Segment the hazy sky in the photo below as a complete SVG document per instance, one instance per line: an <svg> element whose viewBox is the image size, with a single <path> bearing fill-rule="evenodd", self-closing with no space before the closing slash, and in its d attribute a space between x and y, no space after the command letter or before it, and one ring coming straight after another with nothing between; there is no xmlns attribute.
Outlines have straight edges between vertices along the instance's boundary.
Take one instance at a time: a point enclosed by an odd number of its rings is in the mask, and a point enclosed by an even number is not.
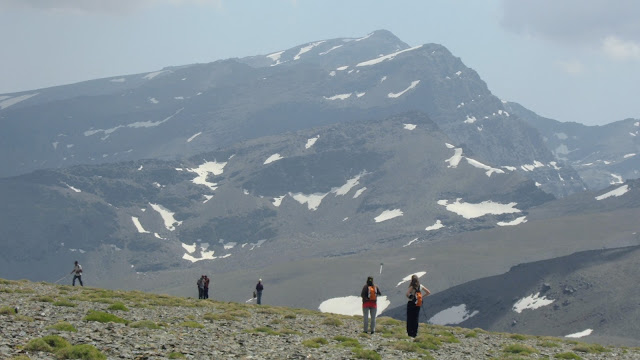
<svg viewBox="0 0 640 360"><path fill-rule="evenodd" d="M411 46L428 43L442 44L480 74L494 94L503 99L518 102L541 115L563 121L573 121L588 124L603 124L631 117L640 117L640 0L420 0L388 1L362 0L0 0L0 93L23 91L98 78L153 71L168 66L210 62L220 59L270 53L313 41L341 37L361 37L377 29L389 30Z"/></svg>

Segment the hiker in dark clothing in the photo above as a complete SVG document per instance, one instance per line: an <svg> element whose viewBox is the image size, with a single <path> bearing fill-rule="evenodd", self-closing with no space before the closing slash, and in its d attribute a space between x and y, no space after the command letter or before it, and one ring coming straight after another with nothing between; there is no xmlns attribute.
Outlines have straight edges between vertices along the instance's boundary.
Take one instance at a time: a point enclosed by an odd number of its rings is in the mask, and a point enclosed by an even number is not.
<svg viewBox="0 0 640 360"><path fill-rule="evenodd" d="M256 288L257 304L260 305L261 303L262 292L264 288L263 284L262 283L262 279L259 279L258 284L257 282Z"/></svg>
<svg viewBox="0 0 640 360"><path fill-rule="evenodd" d="M375 330L377 310L377 296L381 295L380 289L375 285L373 281L373 277L369 276L366 283L361 292L361 295L363 303L363 316L364 332L367 333L369 315L371 316L370 333L374 334Z"/></svg>
<svg viewBox="0 0 640 360"><path fill-rule="evenodd" d="M204 279L205 275L202 275L201 278L199 278L197 282L199 297L199 299L203 299L204 297Z"/></svg>
<svg viewBox="0 0 640 360"><path fill-rule="evenodd" d="M420 284L418 277L416 274L412 275L410 284L408 289L406 295L409 300L407 304L407 330L408 336L415 338L417 336L419 319L419 315L423 300L423 298L430 295L431 293L427 288Z"/></svg>
<svg viewBox="0 0 640 360"><path fill-rule="evenodd" d="M204 282L203 297L204 299L208 299L209 297L209 290L210 278L209 280L208 276L204 275Z"/></svg>
<svg viewBox="0 0 640 360"><path fill-rule="evenodd" d="M76 286L75 285L76 278L79 282L80 286L83 286L82 277L81 279L82 273L82 268L78 261L75 261L74 264L74 268L71 272L71 274L74 274L72 284L72 286Z"/></svg>

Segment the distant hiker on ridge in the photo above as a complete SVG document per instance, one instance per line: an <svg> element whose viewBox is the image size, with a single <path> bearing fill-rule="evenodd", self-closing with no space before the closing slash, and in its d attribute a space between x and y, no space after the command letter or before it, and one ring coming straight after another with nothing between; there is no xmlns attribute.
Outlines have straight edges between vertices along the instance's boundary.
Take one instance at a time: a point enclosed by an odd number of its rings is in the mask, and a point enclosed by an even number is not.
<svg viewBox="0 0 640 360"><path fill-rule="evenodd" d="M257 298L257 304L260 305L261 303L262 292L264 288L263 284L262 283L262 279L259 279L259 280L256 286L256 293L255 291Z"/></svg>
<svg viewBox="0 0 640 360"><path fill-rule="evenodd" d="M381 293L377 285L374 284L372 275L367 278L366 283L361 292L361 295L363 303L363 316L364 332L367 333L369 315L371 316L370 333L374 334L375 330L377 310L377 296L382 294Z"/></svg>
<svg viewBox="0 0 640 360"><path fill-rule="evenodd" d="M420 284L418 276L414 274L411 276L411 280L406 296L409 300L407 304L407 330L408 336L415 338L417 335L418 330L419 314L423 301L423 297L429 296L431 293L427 288Z"/></svg>
<svg viewBox="0 0 640 360"><path fill-rule="evenodd" d="M208 299L209 297L209 288L210 280L207 275L204 275L204 286L203 295L203 299Z"/></svg>
<svg viewBox="0 0 640 360"><path fill-rule="evenodd" d="M203 299L204 297L204 279L205 275L202 275L201 278L198 279L197 284L198 289L199 299Z"/></svg>
<svg viewBox="0 0 640 360"><path fill-rule="evenodd" d="M72 286L76 286L75 285L76 278L79 282L80 286L83 286L82 277L81 279L82 273L83 271L81 265L77 262L79 261L75 261L74 264L74 268L71 272L70 274L74 274L72 284Z"/></svg>

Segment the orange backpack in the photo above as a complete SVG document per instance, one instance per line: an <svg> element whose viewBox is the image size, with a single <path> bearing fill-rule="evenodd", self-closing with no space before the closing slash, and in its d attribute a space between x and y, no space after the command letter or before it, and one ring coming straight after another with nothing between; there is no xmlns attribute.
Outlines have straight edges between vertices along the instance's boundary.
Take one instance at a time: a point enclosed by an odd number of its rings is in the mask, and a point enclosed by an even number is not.
<svg viewBox="0 0 640 360"><path fill-rule="evenodd" d="M377 297L377 294L375 286L368 286L368 300L373 300L375 301Z"/></svg>
<svg viewBox="0 0 640 360"><path fill-rule="evenodd" d="M415 296L415 304L417 307L421 307L422 305L423 300L423 296L421 291L416 291Z"/></svg>

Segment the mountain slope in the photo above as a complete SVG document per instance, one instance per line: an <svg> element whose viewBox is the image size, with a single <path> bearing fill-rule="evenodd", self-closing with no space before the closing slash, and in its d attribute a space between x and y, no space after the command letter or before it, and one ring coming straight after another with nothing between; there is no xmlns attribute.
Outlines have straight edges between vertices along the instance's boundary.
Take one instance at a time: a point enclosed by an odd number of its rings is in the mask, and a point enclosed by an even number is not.
<svg viewBox="0 0 640 360"><path fill-rule="evenodd" d="M232 145L237 142L325 125L388 116L409 111L426 113L452 141L454 145L464 147L467 152L496 166L513 168L540 184L545 191L561 196L583 190L584 185L571 167L558 167L536 130L506 111L501 101L492 94L476 72L468 68L442 45L428 44L410 47L387 31L377 31L361 39L336 39L301 45L276 54L170 68L155 72L119 77L7 96L12 103L0 111L0 176L16 175L43 168L57 168L77 164L96 164L145 159L178 159Z"/></svg>

